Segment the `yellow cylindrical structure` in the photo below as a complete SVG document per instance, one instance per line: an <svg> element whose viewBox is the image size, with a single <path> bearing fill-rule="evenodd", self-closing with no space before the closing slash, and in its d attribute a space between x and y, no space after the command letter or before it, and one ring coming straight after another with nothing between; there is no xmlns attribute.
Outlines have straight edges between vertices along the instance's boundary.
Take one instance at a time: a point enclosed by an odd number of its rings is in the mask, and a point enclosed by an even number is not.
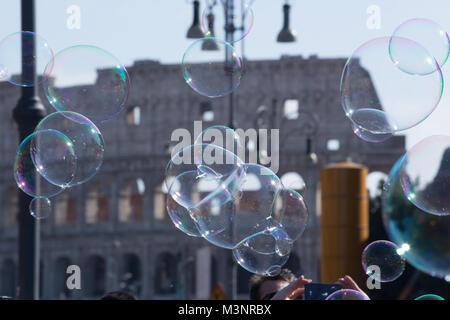
<svg viewBox="0 0 450 320"><path fill-rule="evenodd" d="M321 205L322 209L321 222L321 283L333 283L339 278L349 274L361 287L365 282L366 277L362 268L361 257L363 247L369 236L369 197L366 185L367 167L351 162L343 162L325 166L321 171Z"/></svg>

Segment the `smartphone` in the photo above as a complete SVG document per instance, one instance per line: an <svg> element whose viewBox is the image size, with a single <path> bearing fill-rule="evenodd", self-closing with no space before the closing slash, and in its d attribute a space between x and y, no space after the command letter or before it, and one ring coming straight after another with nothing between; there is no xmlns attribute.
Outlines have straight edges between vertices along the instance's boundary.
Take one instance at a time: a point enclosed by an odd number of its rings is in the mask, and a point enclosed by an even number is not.
<svg viewBox="0 0 450 320"><path fill-rule="evenodd" d="M325 300L328 296L334 292L342 289L342 286L338 284L331 284L315 283L305 284L305 300Z"/></svg>

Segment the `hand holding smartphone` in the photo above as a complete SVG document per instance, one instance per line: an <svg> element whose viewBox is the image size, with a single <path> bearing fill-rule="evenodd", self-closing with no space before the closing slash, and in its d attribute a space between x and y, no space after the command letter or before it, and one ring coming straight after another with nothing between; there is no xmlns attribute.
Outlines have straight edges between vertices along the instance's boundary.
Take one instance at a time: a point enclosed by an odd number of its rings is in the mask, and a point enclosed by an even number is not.
<svg viewBox="0 0 450 320"><path fill-rule="evenodd" d="M324 300L330 295L334 292L342 289L342 286L338 284L331 284L315 283L305 284L305 300Z"/></svg>

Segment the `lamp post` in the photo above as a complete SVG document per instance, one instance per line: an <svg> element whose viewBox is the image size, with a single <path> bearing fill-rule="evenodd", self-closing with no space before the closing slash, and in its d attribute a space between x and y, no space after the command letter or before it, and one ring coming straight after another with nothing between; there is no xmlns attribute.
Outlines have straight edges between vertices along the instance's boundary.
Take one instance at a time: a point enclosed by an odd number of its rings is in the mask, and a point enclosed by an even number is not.
<svg viewBox="0 0 450 320"><path fill-rule="evenodd" d="M33 218L29 212L29 206L32 198L19 190L18 233L19 260L18 267L18 298L29 300L39 298L39 265L40 229L39 221ZM35 85L28 87L22 87L21 96L16 106L13 110L13 117L18 126L19 134L19 143L34 131L36 124L45 116L46 111L39 99ZM34 0L21 0L21 22L23 31L35 32L35 4ZM37 79L35 63L28 63L25 60L25 50L35 50L35 42L30 46L27 40L28 48L22 45L22 77L31 78ZM22 43L25 43L26 39L22 39Z"/></svg>

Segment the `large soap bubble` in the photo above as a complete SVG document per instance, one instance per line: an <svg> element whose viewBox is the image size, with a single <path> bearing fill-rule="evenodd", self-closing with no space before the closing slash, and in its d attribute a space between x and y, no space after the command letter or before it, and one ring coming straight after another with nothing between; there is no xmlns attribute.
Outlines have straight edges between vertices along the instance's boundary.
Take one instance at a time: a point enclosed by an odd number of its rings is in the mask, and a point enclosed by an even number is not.
<svg viewBox="0 0 450 320"><path fill-rule="evenodd" d="M450 234L450 221L449 216L441 216L430 214L421 210L407 200L403 192L401 182L401 170L405 155L396 162L389 175L389 182L385 183L385 187L383 193L383 220L390 239L402 249L402 253L409 263L418 269L433 276L444 278L450 276L450 239L448 235Z"/></svg>
<svg viewBox="0 0 450 320"><path fill-rule="evenodd" d="M341 81L341 89L342 105L347 116L359 127L376 134L390 134L397 131L409 129L426 119L435 109L440 101L443 90L443 77L440 69L433 57L427 50L415 42L404 38L395 38L400 53L398 60L393 61L389 54L390 37L372 39L358 48L348 60L344 68ZM426 75L413 75L402 70L409 69L411 64L418 68L425 70L434 67L437 71ZM417 61L420 61L421 65L417 66Z"/></svg>
<svg viewBox="0 0 450 320"><path fill-rule="evenodd" d="M287 234L281 229L277 227L271 227L247 238L237 244L233 251L233 255L235 260L238 264L249 272L267 276L274 276L280 273L282 267L287 261L291 252L292 244ZM285 249L281 250L277 249L277 247L282 247Z"/></svg>
<svg viewBox="0 0 450 320"><path fill-rule="evenodd" d="M450 137L446 136L432 136L424 139L415 145L406 153L402 163L400 175L404 193L407 199L420 209L431 214L440 215L450 215Z"/></svg>
<svg viewBox="0 0 450 320"><path fill-rule="evenodd" d="M97 124L111 119L123 110L129 94L130 80L127 71L117 58L108 52L96 46L84 45L78 45L64 49L56 54L53 60L53 64L48 66L53 68L51 76L43 83L46 95L49 101L57 111L73 111L82 114Z"/></svg>
<svg viewBox="0 0 450 320"><path fill-rule="evenodd" d="M448 59L450 48L450 40L446 31L437 23L429 19L415 18L406 21L396 28L391 39L389 52L393 61L397 61L402 60L405 53L402 44L397 40L401 38L406 38L416 42L426 49L435 59L438 67L442 67ZM405 65L403 71L414 74L428 74L437 70L436 65L429 65L425 64L426 68L422 68L424 65L419 59L406 66ZM411 59L415 59L412 55Z"/></svg>
<svg viewBox="0 0 450 320"><path fill-rule="evenodd" d="M243 64L241 59L237 54L232 46L226 42L215 38L207 37L196 41L192 43L185 53L182 60L183 75L186 82L193 90L202 95L212 98L225 96L232 92L239 86L243 73ZM230 59L223 61L227 55Z"/></svg>
<svg viewBox="0 0 450 320"><path fill-rule="evenodd" d="M48 198L58 194L71 183L76 171L76 159L72 143L64 134L54 130L41 130L33 133L26 138L19 147L15 158L14 167L14 177L17 184L20 189L29 195L35 198Z"/></svg>
<svg viewBox="0 0 450 320"><path fill-rule="evenodd" d="M99 170L103 161L104 147L104 143L103 138L98 128L87 118L80 114L70 111L54 112L46 117L36 126L36 131L49 129L53 129L62 133L70 139L77 159L77 170L73 179L70 183L71 186L81 184L91 179Z"/></svg>
<svg viewBox="0 0 450 320"><path fill-rule="evenodd" d="M29 31L23 31L11 34L0 41L0 80L6 80L15 85L26 87L34 86L47 78L53 70L53 52L46 40L37 34ZM35 67L37 78L34 77L33 66Z"/></svg>

